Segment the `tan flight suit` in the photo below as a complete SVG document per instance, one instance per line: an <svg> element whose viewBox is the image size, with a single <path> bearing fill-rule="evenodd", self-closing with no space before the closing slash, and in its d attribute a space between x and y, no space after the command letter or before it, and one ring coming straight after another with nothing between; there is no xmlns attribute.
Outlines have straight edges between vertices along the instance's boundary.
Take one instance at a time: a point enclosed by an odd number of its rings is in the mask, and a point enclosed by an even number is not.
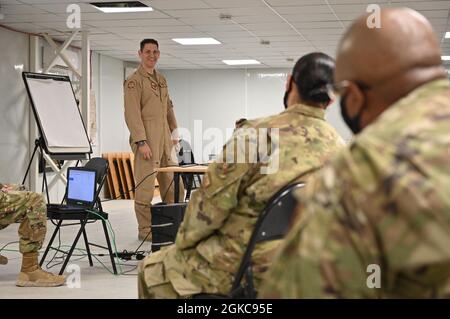
<svg viewBox="0 0 450 319"><path fill-rule="evenodd" d="M150 207L155 187L155 176L158 180L162 201L172 203L174 199L173 174L169 173L160 173L151 175L156 168L169 166L178 165L171 137L171 133L177 126L172 103L169 97L167 83L165 77L156 71L151 75L141 66L124 82L125 115L125 119L130 132L130 145L135 156L134 165L134 174L136 184L135 211L138 223L139 234L145 235L150 231L151 223ZM138 150L136 142L146 140L151 150L153 157L149 160L145 160L143 156ZM180 184L180 194L184 194L184 190Z"/></svg>

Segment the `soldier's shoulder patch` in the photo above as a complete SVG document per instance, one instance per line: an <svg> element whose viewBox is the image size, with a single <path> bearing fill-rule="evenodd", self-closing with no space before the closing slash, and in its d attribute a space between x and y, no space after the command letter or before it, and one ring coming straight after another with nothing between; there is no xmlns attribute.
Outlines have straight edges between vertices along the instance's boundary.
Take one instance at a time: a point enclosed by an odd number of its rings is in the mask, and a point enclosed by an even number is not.
<svg viewBox="0 0 450 319"><path fill-rule="evenodd" d="M216 169L220 178L226 178L227 174L235 170L236 169L236 165L235 163L231 163L223 162L225 163L218 164L216 167Z"/></svg>
<svg viewBox="0 0 450 319"><path fill-rule="evenodd" d="M211 185L210 174L208 171L204 176L203 179L202 184L204 188L208 188Z"/></svg>

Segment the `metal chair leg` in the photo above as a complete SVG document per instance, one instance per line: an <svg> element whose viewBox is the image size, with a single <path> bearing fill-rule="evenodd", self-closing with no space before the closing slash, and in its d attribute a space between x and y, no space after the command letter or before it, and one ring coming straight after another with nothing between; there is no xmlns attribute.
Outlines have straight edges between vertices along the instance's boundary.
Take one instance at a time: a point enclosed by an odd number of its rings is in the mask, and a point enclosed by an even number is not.
<svg viewBox="0 0 450 319"><path fill-rule="evenodd" d="M87 217L83 220L82 220L80 229L77 234L75 239L66 257L62 267L59 273L59 275L62 275L70 259L81 235L83 232L88 219L88 216L85 216Z"/></svg>
<svg viewBox="0 0 450 319"><path fill-rule="evenodd" d="M87 253L89 262L89 264L92 268L93 265L92 256L91 257L90 247L87 236L86 230L84 228L83 232L83 236Z"/></svg>
<svg viewBox="0 0 450 319"><path fill-rule="evenodd" d="M108 248L111 261L111 262L113 269L114 274L117 274L116 264L115 263L113 252L111 246L110 240L107 229L106 223L103 219L102 222L102 223Z"/></svg>
<svg viewBox="0 0 450 319"><path fill-rule="evenodd" d="M56 227L48 244L43 256L40 261L39 265L41 268L49 251L52 247L52 244L57 234L60 229L62 223L62 219L61 221L60 219Z"/></svg>

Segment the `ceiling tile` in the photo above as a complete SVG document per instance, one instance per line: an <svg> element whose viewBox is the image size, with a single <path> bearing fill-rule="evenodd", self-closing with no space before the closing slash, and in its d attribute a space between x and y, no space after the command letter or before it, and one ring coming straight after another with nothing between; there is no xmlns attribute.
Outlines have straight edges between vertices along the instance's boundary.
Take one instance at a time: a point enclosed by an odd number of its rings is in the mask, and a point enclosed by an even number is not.
<svg viewBox="0 0 450 319"><path fill-rule="evenodd" d="M344 31L344 27L348 27L355 18L366 12L367 7L373 0L217 0L143 0L144 3L153 7L154 12L109 14L102 13L90 5L88 0L0 0L5 17L0 23L18 30L35 33L46 32L62 42L71 31L66 25L68 5L74 3L79 4L81 9L82 29L90 31L91 48L106 55L129 61L138 61L137 52L140 41L144 38L153 37L159 41L162 54L159 66L167 68L213 68L230 69L220 61L226 58L255 58L263 63L260 67L292 67L292 62L285 61L287 57L296 59L303 54L317 50L333 55ZM430 20L442 45L443 54L450 55L450 39L443 39L446 31L450 31L448 24L450 0L411 1L405 0L379 0L375 2L382 6L407 6L420 11ZM171 41L176 37L206 37L213 37L222 42L221 46L183 46ZM220 19L221 14L231 15L231 19ZM262 45L260 40L269 41L269 45Z"/></svg>

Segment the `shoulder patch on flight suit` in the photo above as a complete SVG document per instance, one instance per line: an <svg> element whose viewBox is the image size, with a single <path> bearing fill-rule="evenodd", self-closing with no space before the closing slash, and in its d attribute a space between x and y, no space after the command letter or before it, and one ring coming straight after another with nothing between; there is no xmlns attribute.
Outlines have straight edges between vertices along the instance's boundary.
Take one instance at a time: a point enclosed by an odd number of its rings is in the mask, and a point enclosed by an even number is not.
<svg viewBox="0 0 450 319"><path fill-rule="evenodd" d="M127 85L127 88L130 89L134 89L136 86L136 80L130 80Z"/></svg>
<svg viewBox="0 0 450 319"><path fill-rule="evenodd" d="M166 82L160 82L159 85L161 88L166 88L167 86Z"/></svg>
<svg viewBox="0 0 450 319"><path fill-rule="evenodd" d="M240 128L244 126L244 124L248 123L248 120L245 118L241 118L239 119L235 122L235 126L236 128Z"/></svg>

